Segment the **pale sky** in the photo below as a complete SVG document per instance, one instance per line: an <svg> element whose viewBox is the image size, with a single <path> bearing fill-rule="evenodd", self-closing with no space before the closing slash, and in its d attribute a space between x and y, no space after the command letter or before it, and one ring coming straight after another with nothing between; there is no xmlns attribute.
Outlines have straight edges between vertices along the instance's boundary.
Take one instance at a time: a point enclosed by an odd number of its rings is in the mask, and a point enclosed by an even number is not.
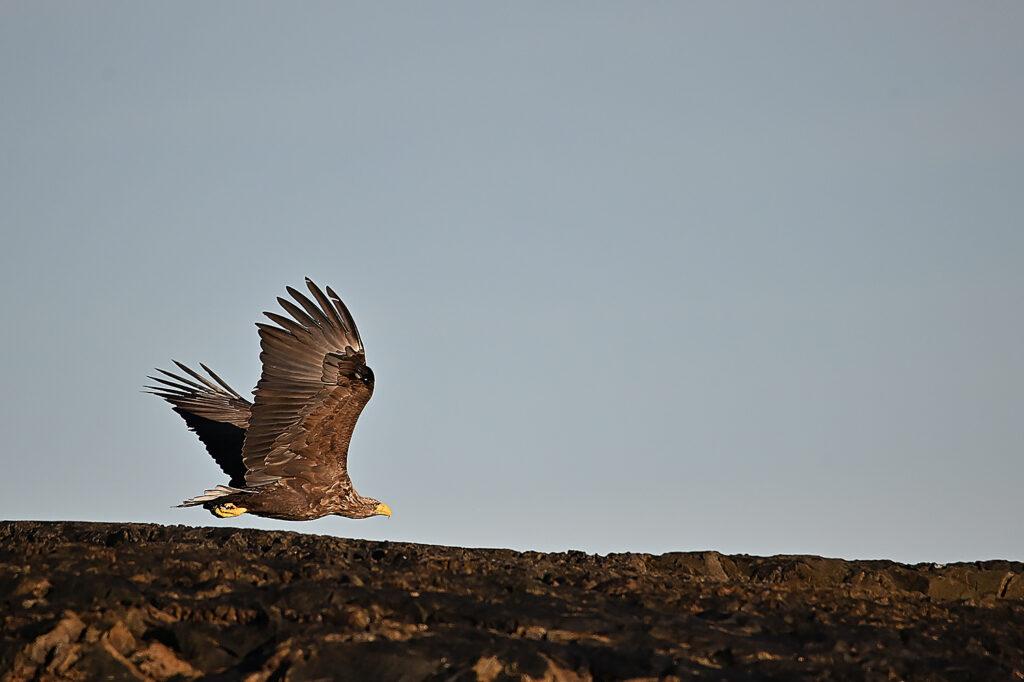
<svg viewBox="0 0 1024 682"><path fill-rule="evenodd" d="M1020 2L241 3L7 2L0 5L0 215L3 233L0 369L5 380L0 518L155 522L267 528L428 543L592 552L698 550L759 554L795 553L937 561L1024 557L1019 527L1024 460L1024 7ZM139 392L154 366L204 361L241 391L251 389L260 374L255 321L306 274L341 293L357 319L378 384L351 446L350 465L359 491L390 503L395 517L291 524L246 517L225 521L171 505L225 480L199 443L162 401Z"/></svg>

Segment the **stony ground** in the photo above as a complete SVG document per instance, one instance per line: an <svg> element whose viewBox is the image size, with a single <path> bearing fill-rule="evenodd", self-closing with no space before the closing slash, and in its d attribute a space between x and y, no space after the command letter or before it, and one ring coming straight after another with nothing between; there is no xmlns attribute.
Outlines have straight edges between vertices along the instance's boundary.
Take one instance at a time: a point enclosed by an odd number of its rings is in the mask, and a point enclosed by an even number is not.
<svg viewBox="0 0 1024 682"><path fill-rule="evenodd" d="M1024 564L1012 562L907 566L884 561L846 561L806 556L749 557L702 553L588 555L577 552L549 554L350 540L285 532L89 523L0 522L0 668L4 679L417 680L593 679L866 680L1024 680Z"/></svg>

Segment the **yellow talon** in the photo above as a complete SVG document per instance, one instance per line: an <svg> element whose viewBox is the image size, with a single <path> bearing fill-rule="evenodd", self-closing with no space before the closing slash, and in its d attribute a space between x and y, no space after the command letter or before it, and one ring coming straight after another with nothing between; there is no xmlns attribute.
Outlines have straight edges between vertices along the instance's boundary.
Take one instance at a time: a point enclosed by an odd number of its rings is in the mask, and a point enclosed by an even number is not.
<svg viewBox="0 0 1024 682"><path fill-rule="evenodd" d="M235 517L245 513L248 509L236 506L232 503L226 503L215 507L214 506L213 513L220 518L226 518Z"/></svg>

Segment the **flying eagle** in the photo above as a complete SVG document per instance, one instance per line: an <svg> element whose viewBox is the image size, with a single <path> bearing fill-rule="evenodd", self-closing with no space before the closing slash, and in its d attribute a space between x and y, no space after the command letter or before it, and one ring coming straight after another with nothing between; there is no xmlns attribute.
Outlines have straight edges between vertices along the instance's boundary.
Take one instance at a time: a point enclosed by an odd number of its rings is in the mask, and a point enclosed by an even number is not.
<svg viewBox="0 0 1024 682"><path fill-rule="evenodd" d="M261 345L262 374L250 403L205 365L200 365L209 378L174 360L185 376L158 369L164 377L147 377L159 385L144 388L169 402L199 439L230 480L184 502L179 507L202 506L223 519L246 513L283 520L310 520L333 514L358 519L379 515L392 516L389 506L377 500L357 493L347 471L348 448L358 417L374 392L374 374L366 364L363 345L351 313L330 286L325 293L307 277L306 284L315 301L289 286L287 290L294 300L276 299L290 317L267 311L263 314L276 324L257 323Z"/></svg>

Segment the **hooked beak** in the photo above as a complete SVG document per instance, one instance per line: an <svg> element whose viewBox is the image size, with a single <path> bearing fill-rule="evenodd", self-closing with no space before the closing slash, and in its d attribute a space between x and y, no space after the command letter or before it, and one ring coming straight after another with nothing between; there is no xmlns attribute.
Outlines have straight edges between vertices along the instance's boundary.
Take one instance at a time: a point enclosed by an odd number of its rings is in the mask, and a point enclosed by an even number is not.
<svg viewBox="0 0 1024 682"><path fill-rule="evenodd" d="M374 513L376 515L383 515L388 517L392 517L392 511L388 505L383 503L379 503L376 507Z"/></svg>

